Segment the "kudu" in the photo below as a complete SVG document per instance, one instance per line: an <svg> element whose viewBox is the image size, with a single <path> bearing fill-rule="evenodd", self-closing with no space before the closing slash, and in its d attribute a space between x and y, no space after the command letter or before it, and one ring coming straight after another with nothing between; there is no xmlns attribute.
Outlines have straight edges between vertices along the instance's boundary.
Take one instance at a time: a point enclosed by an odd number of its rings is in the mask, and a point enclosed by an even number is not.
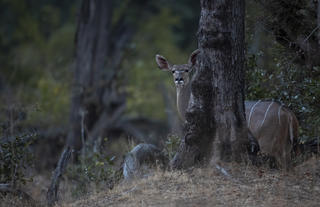
<svg viewBox="0 0 320 207"><path fill-rule="evenodd" d="M291 153L295 144L297 143L298 131L298 121L294 113L277 102L269 101L245 101L245 110L248 129L251 133L258 141L262 153L272 157L277 161L277 164L284 168L288 169L291 158ZM190 54L188 64L176 65L171 65L162 55L156 55L156 61L160 69L172 72L176 88L177 98L177 104L178 112L182 120L185 121L185 114L188 106L191 93L191 88L190 73L196 63L196 58L199 53L199 49Z"/></svg>

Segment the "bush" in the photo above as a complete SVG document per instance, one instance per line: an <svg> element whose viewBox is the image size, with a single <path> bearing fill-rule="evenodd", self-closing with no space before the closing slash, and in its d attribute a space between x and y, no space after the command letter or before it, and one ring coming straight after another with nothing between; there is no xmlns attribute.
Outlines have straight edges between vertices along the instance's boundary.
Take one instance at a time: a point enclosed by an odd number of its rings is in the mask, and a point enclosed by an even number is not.
<svg viewBox="0 0 320 207"><path fill-rule="evenodd" d="M164 153L169 159L170 160L174 157L177 151L180 144L180 140L179 136L172 134L170 135L168 135L167 140L165 142L164 149Z"/></svg>
<svg viewBox="0 0 320 207"><path fill-rule="evenodd" d="M84 148L82 153L79 158L79 162L71 166L67 169L67 174L68 178L77 182L77 184L72 192L73 196L77 197L88 193L89 187L93 184L97 188L101 187L103 188L107 187L112 188L116 174L116 170L114 170L114 164L115 158L114 156L110 156L99 150L96 144L93 145L87 144Z"/></svg>
<svg viewBox="0 0 320 207"><path fill-rule="evenodd" d="M283 53L280 57L275 59L276 64L273 68L268 70L264 68L259 67L257 63L258 55L252 54L247 56L246 95L247 100L273 100L281 102L295 113L300 123L300 142L303 143L319 136L320 128L320 110L319 106L320 98L320 78L315 74L319 74L320 69L318 66L311 69L304 66L300 66L293 64L291 60L295 58L289 55L285 56Z"/></svg>
<svg viewBox="0 0 320 207"><path fill-rule="evenodd" d="M2 138L0 141L0 183L4 183L13 184L13 186L17 186L23 184L27 184L25 183L32 180L32 178L28 177L26 173L26 169L33 164L33 160L34 160L32 152L31 152L29 147L34 141L36 136L35 132L31 134L26 134L19 136L10 137Z"/></svg>

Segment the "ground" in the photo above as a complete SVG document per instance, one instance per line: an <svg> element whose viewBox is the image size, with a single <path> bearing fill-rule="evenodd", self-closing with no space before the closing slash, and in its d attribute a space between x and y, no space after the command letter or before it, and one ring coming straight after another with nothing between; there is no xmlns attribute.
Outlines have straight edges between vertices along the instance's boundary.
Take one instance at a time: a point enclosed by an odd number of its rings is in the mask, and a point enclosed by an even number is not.
<svg viewBox="0 0 320 207"><path fill-rule="evenodd" d="M112 190L108 190L97 192L92 192L88 195L76 200L70 198L70 193L64 190L67 185L62 185L62 192L57 207L85 207L120 206L224 206L316 206L320 206L320 159L314 157L288 172L262 167L258 168L253 166L242 164L224 164L224 168L229 174L229 176L224 175L213 167L201 168L195 168L184 171L163 171L159 169L143 178L133 180L129 182L123 182L116 186ZM33 193L34 198L41 197L41 192ZM13 206L13 204L7 205L3 202L1 206Z"/></svg>

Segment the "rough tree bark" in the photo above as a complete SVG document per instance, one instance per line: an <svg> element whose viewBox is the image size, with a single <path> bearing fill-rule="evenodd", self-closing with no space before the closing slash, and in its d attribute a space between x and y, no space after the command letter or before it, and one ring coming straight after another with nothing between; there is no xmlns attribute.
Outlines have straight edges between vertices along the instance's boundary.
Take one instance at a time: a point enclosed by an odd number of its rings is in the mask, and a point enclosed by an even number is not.
<svg viewBox="0 0 320 207"><path fill-rule="evenodd" d="M246 152L246 147L249 143L248 138L248 131L246 126L244 106L244 11L245 9L244 0L235 0L231 2L223 0L201 0L201 14L198 35L198 42L201 53L198 57L198 63L195 70L197 71L192 84L192 95L186 118L186 131L177 154L171 162L172 168L181 168L188 167L199 161L213 164L222 161L228 161L233 160L240 161Z"/></svg>

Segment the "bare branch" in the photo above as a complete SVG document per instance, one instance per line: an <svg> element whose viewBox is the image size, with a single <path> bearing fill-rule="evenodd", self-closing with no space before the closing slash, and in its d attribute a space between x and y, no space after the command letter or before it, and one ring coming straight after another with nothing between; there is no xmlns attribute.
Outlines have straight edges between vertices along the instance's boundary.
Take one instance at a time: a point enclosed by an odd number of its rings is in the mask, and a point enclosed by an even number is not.
<svg viewBox="0 0 320 207"><path fill-rule="evenodd" d="M56 168L54 172L52 177L51 184L47 192L47 202L48 206L53 206L57 200L58 200L57 195L58 192L60 179L63 174L65 170L71 155L72 151L70 147L68 146L63 152L61 155L60 159Z"/></svg>
<svg viewBox="0 0 320 207"><path fill-rule="evenodd" d="M117 120L122 115L125 110L125 104L123 104L123 105L117 108L115 112L111 115L111 118L107 112L103 112L99 119L96 123L94 127L89 134L90 140L93 141L98 138L99 134L103 131L110 129L112 125L114 125Z"/></svg>

